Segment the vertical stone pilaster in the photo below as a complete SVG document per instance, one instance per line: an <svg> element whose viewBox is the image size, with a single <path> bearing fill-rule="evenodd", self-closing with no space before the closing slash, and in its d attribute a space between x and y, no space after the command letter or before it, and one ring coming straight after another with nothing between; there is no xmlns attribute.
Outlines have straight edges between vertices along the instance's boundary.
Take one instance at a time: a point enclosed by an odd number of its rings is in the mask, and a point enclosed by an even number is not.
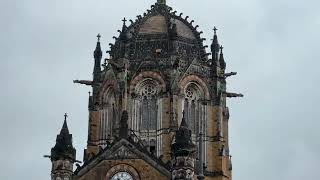
<svg viewBox="0 0 320 180"><path fill-rule="evenodd" d="M89 117L88 140L87 149L87 153L89 156L90 158L90 154L97 154L99 149L98 147L100 131L101 127L100 126L100 121L101 115L99 111L89 111Z"/></svg>
<svg viewBox="0 0 320 180"><path fill-rule="evenodd" d="M162 116L163 120L162 121L162 127L163 129L167 129L167 132L163 134L163 150L162 148L163 156L163 161L166 162L170 161L171 159L171 149L172 137L173 137L172 133L169 132L171 125L170 118L171 116L170 111L171 113L170 104L171 104L170 99L169 97L164 97L163 99Z"/></svg>

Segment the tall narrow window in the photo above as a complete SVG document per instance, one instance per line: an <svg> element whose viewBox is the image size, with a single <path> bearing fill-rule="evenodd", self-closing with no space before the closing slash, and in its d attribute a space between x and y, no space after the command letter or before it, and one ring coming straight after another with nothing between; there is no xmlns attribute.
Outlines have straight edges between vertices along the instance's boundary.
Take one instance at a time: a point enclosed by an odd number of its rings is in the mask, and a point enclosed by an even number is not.
<svg viewBox="0 0 320 180"><path fill-rule="evenodd" d="M194 84L190 84L185 90L184 109L185 114L187 122L193 134L198 134L200 129L199 130L200 121L199 112L201 109L201 104L200 100L204 97L202 97L202 93L198 87L198 86Z"/></svg>
<svg viewBox="0 0 320 180"><path fill-rule="evenodd" d="M161 135L159 135L158 131L162 126L162 122L161 107L162 109L161 101L158 97L159 89L159 83L155 80L151 78L147 78L136 85L135 90L135 95L132 99L132 103L131 110L132 116L131 126L134 131L139 138L143 141L148 148L150 152L158 156L161 156L162 139Z"/></svg>
<svg viewBox="0 0 320 180"><path fill-rule="evenodd" d="M156 87L152 84L148 84L143 87L141 92L142 104L142 113L141 126L141 130L156 130L157 128L157 108Z"/></svg>
<svg viewBox="0 0 320 180"><path fill-rule="evenodd" d="M204 94L201 88L195 83L190 83L185 89L184 93L185 93L184 99L183 102L183 108L187 122L189 126L192 131L192 139L198 147L198 143L196 143L198 136L200 132L206 137L207 135L207 109L202 100L205 99ZM206 140L203 144L203 151L204 149L203 157L206 163L207 157L206 155L207 151L207 143ZM199 157L199 153L198 151L198 155Z"/></svg>
<svg viewBox="0 0 320 180"><path fill-rule="evenodd" d="M113 131L116 119L115 102L115 95L113 89L109 88L107 92L105 96L104 96L102 109L100 111L101 116L100 117L100 144L103 148L104 147L106 146L108 139L109 141L113 134Z"/></svg>

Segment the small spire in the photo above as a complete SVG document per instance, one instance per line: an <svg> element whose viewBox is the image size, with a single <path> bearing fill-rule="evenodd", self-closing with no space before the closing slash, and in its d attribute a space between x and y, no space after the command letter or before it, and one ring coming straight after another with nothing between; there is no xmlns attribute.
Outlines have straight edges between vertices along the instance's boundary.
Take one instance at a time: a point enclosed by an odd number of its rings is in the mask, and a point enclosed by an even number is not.
<svg viewBox="0 0 320 180"><path fill-rule="evenodd" d="M69 132L67 122L67 118L68 116L66 112L64 115L64 122L62 128L60 132L60 134L69 134Z"/></svg>
<svg viewBox="0 0 320 180"><path fill-rule="evenodd" d="M102 36L99 34L97 36L98 39L97 40L96 48L94 52L94 58L97 59L101 59L102 57L102 53L101 49L100 40Z"/></svg>
<svg viewBox="0 0 320 180"><path fill-rule="evenodd" d="M188 127L185 116L185 114L183 111L183 117L179 128L176 132L176 135L174 144L172 145L172 149L175 156L187 156L193 154L195 146L192 142L191 137L192 133L190 129Z"/></svg>
<svg viewBox="0 0 320 180"><path fill-rule="evenodd" d="M181 127L189 128L188 127L188 125L185 118L185 111L183 111L183 115L182 120L180 126Z"/></svg>
<svg viewBox="0 0 320 180"><path fill-rule="evenodd" d="M66 112L64 115L64 121L60 134L57 135L56 142L55 146L51 149L51 160L54 161L64 159L68 159L74 161L75 161L76 157L76 151L72 144L72 134L69 133L67 122L67 118L68 116Z"/></svg>
<svg viewBox="0 0 320 180"><path fill-rule="evenodd" d="M223 50L224 48L221 44L220 49L220 54L219 63L221 68L224 69L226 68L226 63L224 59Z"/></svg>
<svg viewBox="0 0 320 180"><path fill-rule="evenodd" d="M97 41L96 47L93 54L94 54L94 60L95 58L94 67L93 73L94 75L94 81L98 81L99 79L99 74L101 71L101 61L103 53L102 52L100 42L101 35L99 33L97 36L98 40Z"/></svg>
<svg viewBox="0 0 320 180"><path fill-rule="evenodd" d="M119 36L120 39L125 41L126 39L127 41L127 37L126 32L127 28L126 23L127 19L124 17L122 21L123 23L122 30L117 32L120 32L120 38Z"/></svg>
<svg viewBox="0 0 320 180"><path fill-rule="evenodd" d="M214 61L217 61L218 59L219 46L220 46L218 41L217 30L218 30L214 25L214 37L213 37L211 46L212 58Z"/></svg>

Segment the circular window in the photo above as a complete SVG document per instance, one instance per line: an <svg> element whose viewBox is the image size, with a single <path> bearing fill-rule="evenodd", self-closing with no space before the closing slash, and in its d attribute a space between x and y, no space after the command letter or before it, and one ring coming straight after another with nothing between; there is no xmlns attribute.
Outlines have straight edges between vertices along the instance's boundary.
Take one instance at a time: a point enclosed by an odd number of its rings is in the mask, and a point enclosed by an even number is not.
<svg viewBox="0 0 320 180"><path fill-rule="evenodd" d="M129 173L125 172L117 172L116 174L112 176L111 180L133 180L133 178Z"/></svg>
<svg viewBox="0 0 320 180"><path fill-rule="evenodd" d="M139 174L138 173L133 167L126 164L119 164L115 166L114 166L110 169L108 171L106 175L106 179L104 180L140 180Z"/></svg>

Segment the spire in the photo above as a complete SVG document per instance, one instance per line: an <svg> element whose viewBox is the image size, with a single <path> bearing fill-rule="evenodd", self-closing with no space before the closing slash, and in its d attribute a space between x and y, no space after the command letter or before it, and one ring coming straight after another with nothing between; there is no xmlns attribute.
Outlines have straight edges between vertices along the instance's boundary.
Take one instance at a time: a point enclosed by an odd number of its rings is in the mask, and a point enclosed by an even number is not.
<svg viewBox="0 0 320 180"><path fill-rule="evenodd" d="M65 113L64 118L64 122L62 128L60 132L60 135L65 134L69 134L69 132L67 122L67 117L68 117L67 113Z"/></svg>
<svg viewBox="0 0 320 180"><path fill-rule="evenodd" d="M120 39L122 40L126 40L127 39L126 32L127 28L126 23L127 19L125 18L122 20L123 22L122 30L118 32L120 32Z"/></svg>
<svg viewBox="0 0 320 180"><path fill-rule="evenodd" d="M220 54L219 63L221 68L224 69L226 68L226 63L224 59L223 50L224 47L222 46L220 46Z"/></svg>
<svg viewBox="0 0 320 180"><path fill-rule="evenodd" d="M182 127L188 128L188 125L185 119L185 111L183 111L183 115L182 120L180 125L180 129Z"/></svg>
<svg viewBox="0 0 320 180"><path fill-rule="evenodd" d="M72 161L74 161L76 157L76 151L72 143L72 134L70 134L68 129L67 122L67 114L65 113L64 117L64 121L60 134L57 135L56 142L55 146L51 149L51 160L54 161L60 159L68 159Z"/></svg>
<svg viewBox="0 0 320 180"><path fill-rule="evenodd" d="M159 4L166 5L166 0L157 0L158 5Z"/></svg>
<svg viewBox="0 0 320 180"><path fill-rule="evenodd" d="M175 142L172 146L173 152L175 155L176 156L186 156L191 155L194 151L194 147L196 146L192 143L191 136L191 131L188 127L187 121L186 121L184 113L183 112L183 117L179 128L176 132L176 137Z"/></svg>
<svg viewBox="0 0 320 180"><path fill-rule="evenodd" d="M94 81L97 81L99 78L99 74L101 71L101 64L102 54L100 42L101 35L99 33L97 36L98 39L97 40L96 48L94 52L94 60L95 58L94 69L93 73L94 75Z"/></svg>
<svg viewBox="0 0 320 180"><path fill-rule="evenodd" d="M211 45L211 49L212 55L213 56L212 59L216 61L218 60L218 58L219 46L220 46L218 42L217 30L218 30L215 26L214 28L214 36L212 40L213 40Z"/></svg>
<svg viewBox="0 0 320 180"><path fill-rule="evenodd" d="M191 131L188 127L187 122L185 118L184 111L183 113L183 117L179 128L176 132L176 135L174 144L172 144L171 148L173 153L172 166L172 179L177 179L192 180L194 176L194 170L195 154L196 148L191 139Z"/></svg>
<svg viewBox="0 0 320 180"><path fill-rule="evenodd" d="M101 35L99 33L97 36L97 41L96 48L94 52L94 58L96 59L100 59L101 61L102 55L102 54L100 42Z"/></svg>

